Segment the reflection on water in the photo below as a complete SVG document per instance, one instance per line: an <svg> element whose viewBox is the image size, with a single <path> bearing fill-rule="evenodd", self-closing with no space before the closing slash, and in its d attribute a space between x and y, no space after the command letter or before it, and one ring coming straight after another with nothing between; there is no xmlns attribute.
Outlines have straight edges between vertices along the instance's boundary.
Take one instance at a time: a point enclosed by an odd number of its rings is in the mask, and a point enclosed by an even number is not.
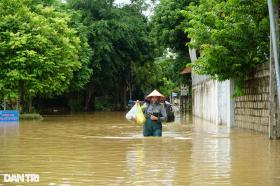
<svg viewBox="0 0 280 186"><path fill-rule="evenodd" d="M207 123L196 118L193 119L186 117L164 125L163 137L158 137L142 138L142 127L133 124L125 120L124 113L110 113L79 114L79 115L48 117L43 121L33 122L21 122L17 125L0 125L0 174L9 173L35 173L40 175L40 183L35 185L280 185L280 141L269 141L265 135L237 129L231 129ZM0 185L4 185L3 180L0 175Z"/></svg>
<svg viewBox="0 0 280 186"><path fill-rule="evenodd" d="M210 125L206 122L197 118L194 118L194 122L195 124L194 128L192 156L192 174L197 175L192 177L192 182L198 185L203 185L206 183L211 183L215 185L225 185L229 184L231 167L231 145L229 129L225 127L218 127L215 125Z"/></svg>
<svg viewBox="0 0 280 186"><path fill-rule="evenodd" d="M4 122L0 122L0 137L3 138L8 136L9 135L16 136L20 133L18 133L19 129L18 131L19 123L17 122L12 122L8 123Z"/></svg>

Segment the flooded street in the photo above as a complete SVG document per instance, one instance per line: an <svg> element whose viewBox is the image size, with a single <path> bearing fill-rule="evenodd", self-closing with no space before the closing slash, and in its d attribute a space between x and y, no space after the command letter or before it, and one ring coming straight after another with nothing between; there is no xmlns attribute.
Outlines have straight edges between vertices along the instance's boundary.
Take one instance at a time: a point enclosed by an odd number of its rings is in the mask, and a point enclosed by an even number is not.
<svg viewBox="0 0 280 186"><path fill-rule="evenodd" d="M0 124L0 174L13 174L34 173L40 175L40 183L19 183L23 185L145 185L253 185L280 185L280 141L270 141L266 135L240 129L231 129L221 126L217 126L196 119L183 121L175 123L168 123L164 125L162 138L152 137L146 138L142 137L142 126L138 126L127 121L124 117L125 113L114 112L110 113L76 114L77 115L47 117L42 121L27 121L16 124ZM2 176L0 176L0 185L4 185Z"/></svg>

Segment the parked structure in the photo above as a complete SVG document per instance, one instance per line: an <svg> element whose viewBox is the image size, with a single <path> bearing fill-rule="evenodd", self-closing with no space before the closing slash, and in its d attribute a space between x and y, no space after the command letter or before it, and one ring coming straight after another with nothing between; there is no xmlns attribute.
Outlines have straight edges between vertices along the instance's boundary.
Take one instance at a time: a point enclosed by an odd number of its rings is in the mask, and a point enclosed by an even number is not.
<svg viewBox="0 0 280 186"><path fill-rule="evenodd" d="M191 71L192 71L190 67L186 67L188 68L182 69L184 70L179 73L184 76L185 76L186 80L187 78L187 83L185 84L181 84L180 91L180 109L181 113L191 112L192 108L192 94L191 90L192 84Z"/></svg>

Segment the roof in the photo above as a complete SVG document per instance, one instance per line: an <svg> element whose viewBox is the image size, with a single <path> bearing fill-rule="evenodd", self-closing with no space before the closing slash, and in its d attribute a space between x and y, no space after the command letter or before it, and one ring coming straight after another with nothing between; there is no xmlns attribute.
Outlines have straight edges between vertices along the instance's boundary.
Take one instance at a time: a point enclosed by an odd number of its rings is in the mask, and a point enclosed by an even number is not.
<svg viewBox="0 0 280 186"><path fill-rule="evenodd" d="M180 73L181 74L188 74L192 72L192 68L191 67L187 67L183 69Z"/></svg>

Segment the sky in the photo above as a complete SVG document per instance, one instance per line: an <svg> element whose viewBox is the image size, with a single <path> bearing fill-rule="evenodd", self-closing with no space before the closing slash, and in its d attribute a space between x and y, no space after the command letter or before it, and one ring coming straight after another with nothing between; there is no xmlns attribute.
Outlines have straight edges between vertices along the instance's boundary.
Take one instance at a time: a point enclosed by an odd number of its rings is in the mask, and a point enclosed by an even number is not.
<svg viewBox="0 0 280 186"><path fill-rule="evenodd" d="M149 9L143 12L145 16L146 15L148 17L150 17L152 15L153 11L153 7L149 7L151 8L147 8ZM130 0L115 0L115 2L113 3L118 4L130 4L131 3ZM150 0L146 0L146 2L150 3Z"/></svg>
<svg viewBox="0 0 280 186"><path fill-rule="evenodd" d="M130 2L130 0L115 0L115 3L118 4L124 3L125 4L129 4Z"/></svg>

